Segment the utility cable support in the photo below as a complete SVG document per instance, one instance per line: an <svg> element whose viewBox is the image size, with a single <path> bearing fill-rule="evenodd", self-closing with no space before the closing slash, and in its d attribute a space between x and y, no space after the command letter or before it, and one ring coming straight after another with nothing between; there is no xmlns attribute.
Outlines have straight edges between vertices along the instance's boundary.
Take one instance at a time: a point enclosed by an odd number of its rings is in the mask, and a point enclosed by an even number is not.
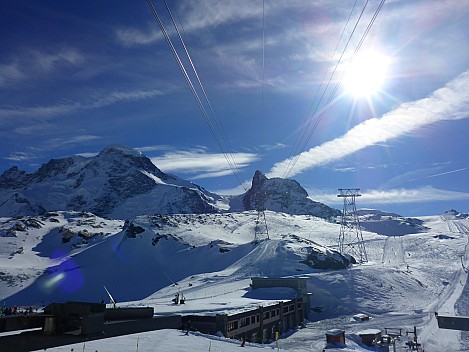
<svg viewBox="0 0 469 352"><path fill-rule="evenodd" d="M370 21L350 59L347 64L345 69L342 73L340 77L328 98L326 103L316 119L307 139L303 145L301 152L297 154L294 158L293 162L288 165L290 166L286 174L288 175L293 169L299 158L301 154L306 148L307 144L316 130L320 122L323 118L328 108L331 104L331 102L337 91L350 64L355 58L365 39L375 21L385 2L385 0L381 0L381 1ZM354 29L355 32L356 25ZM349 40L352 38L350 36Z"/></svg>
<svg viewBox="0 0 469 352"><path fill-rule="evenodd" d="M236 173L238 169L235 164L233 154L230 152L225 152L223 143L217 133L218 132L210 118L194 86L190 77L185 68L183 63L178 54L176 49L173 44L156 9L152 4L151 0L147 0L150 9L155 18L170 49L182 73L201 112L215 140L226 160L232 172L242 187L246 190L246 189ZM189 59L193 68L205 97L212 112L213 110L197 74L189 55ZM173 21L173 24L175 24L174 18L173 18L165 1L169 13ZM225 136L225 144L228 142ZM179 36L180 33L175 26ZM187 55L188 55L187 49L185 48ZM182 42L182 37L180 37L180 38Z"/></svg>
<svg viewBox="0 0 469 352"><path fill-rule="evenodd" d="M362 233L355 201L356 197L362 196L361 195L358 188L350 188L346 189L339 189L340 194L337 196L343 198L344 201L338 247L339 251L342 255L347 254L354 256L359 263L366 263L368 260Z"/></svg>

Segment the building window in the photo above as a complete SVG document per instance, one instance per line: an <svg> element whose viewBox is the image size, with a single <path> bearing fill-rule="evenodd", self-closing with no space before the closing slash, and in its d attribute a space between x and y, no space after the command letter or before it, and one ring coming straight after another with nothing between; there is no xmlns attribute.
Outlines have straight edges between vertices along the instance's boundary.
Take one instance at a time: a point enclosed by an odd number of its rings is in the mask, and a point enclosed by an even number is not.
<svg viewBox="0 0 469 352"><path fill-rule="evenodd" d="M263 315L263 319L268 319L270 316L270 312L264 312Z"/></svg>
<svg viewBox="0 0 469 352"><path fill-rule="evenodd" d="M232 331L238 329L238 321L231 321L227 323L227 331Z"/></svg>
<svg viewBox="0 0 469 352"><path fill-rule="evenodd" d="M251 324L254 324L256 319L255 320L255 316L252 316L251 319Z"/></svg>
<svg viewBox="0 0 469 352"><path fill-rule="evenodd" d="M275 317L276 316L276 312L277 311L273 310L271 312L271 317Z"/></svg>

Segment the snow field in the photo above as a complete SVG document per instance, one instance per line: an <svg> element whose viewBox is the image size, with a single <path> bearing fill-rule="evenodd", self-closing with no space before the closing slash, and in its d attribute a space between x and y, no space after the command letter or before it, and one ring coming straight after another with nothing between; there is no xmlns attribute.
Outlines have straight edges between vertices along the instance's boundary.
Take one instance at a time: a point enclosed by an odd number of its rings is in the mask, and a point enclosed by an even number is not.
<svg viewBox="0 0 469 352"><path fill-rule="evenodd" d="M183 314L228 313L259 306L267 297L254 297L249 294L250 277L262 275L276 276L297 275L309 277L308 285L313 309L306 327L282 337L279 349L291 351L321 351L325 344L325 330L338 327L346 331L347 347L340 351L367 351L356 343L356 333L369 328L401 328L404 333L399 349L409 337L404 335L415 326L426 351L463 351L469 348L468 341L458 331L442 330L437 327L434 312L457 315L469 310L466 285L467 273L463 270L460 257L467 268L469 220L439 216L421 218L428 229L424 232L393 236L363 231L369 263L344 270L315 270L301 263L310 248L317 246L336 247L340 225L312 217L266 212L271 241L252 244L256 215L253 211L239 214L182 215L164 218L140 217L134 221L148 230L134 238L126 238L121 230L122 222L105 221L100 229L78 222L77 214L59 213L58 223L48 222L40 229L28 228L28 234L17 232L17 237L0 237L0 239L25 248L22 254L0 256L0 279L0 298L12 303L33 298L41 300L54 298L58 301L75 297L96 301L105 296L102 287L104 282L121 305L153 305L157 314ZM177 331L156 331L149 333L87 343L85 351L134 351L139 340L139 351L156 351L160 350L183 351L194 350L229 351L240 348L238 342L225 341L201 335L183 336ZM57 228L64 225L111 233L85 242L75 236L70 243L63 243ZM83 285L77 291L66 285L68 276L80 272ZM174 306L171 300L178 291L188 299L185 305ZM352 315L366 312L372 319L366 322L351 321ZM43 274L44 270L61 272L64 276L62 282L51 283L54 274ZM251 345L252 349L276 349L277 345L259 346ZM1 231L12 225L2 220ZM53 257L58 247L65 254ZM23 282L19 274L31 272ZM158 233L160 237L155 246L151 242ZM83 350L83 345L76 345L75 351ZM162 335L170 338L170 342L163 342ZM94 226L104 221L96 217ZM72 261L74 266L63 266ZM60 351L69 351L65 345ZM154 346L153 339L159 340ZM186 343L190 339L190 348Z"/></svg>

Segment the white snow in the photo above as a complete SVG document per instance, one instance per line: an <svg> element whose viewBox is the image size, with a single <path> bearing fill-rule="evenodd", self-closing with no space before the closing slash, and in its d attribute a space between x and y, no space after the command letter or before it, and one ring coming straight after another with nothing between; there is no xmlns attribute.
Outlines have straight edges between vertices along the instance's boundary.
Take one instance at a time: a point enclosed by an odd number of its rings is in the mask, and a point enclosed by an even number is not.
<svg viewBox="0 0 469 352"><path fill-rule="evenodd" d="M7 230L26 219L0 219L0 299L9 305L46 304L51 300L63 301L83 299L97 301L106 296L103 286L107 287L120 305L153 305L157 314L202 314L229 313L289 298L293 292L287 289L252 291L249 286L251 276L307 276L313 310L305 327L288 333L280 339L279 351L321 351L325 346L325 333L332 329L344 329L346 336L346 346L340 349L328 348L327 351L370 351L358 343L357 333L371 329L397 328L404 332L397 351L403 351L405 342L413 336L405 334L416 326L419 339L426 351L468 351L469 345L460 332L438 329L434 312L444 315L469 315L467 277L462 265L469 266L469 219L445 216L422 217L426 232L392 236L363 231L369 263L342 270L315 270L301 262L313 247L324 252L336 248L340 225L309 216L296 216L266 211L270 240L253 245L256 213L155 216L141 216L134 223L147 229L133 238L127 238L122 230L123 221L104 219L74 212L58 212L56 216L32 218L41 221L41 228L27 227L27 231L16 231L15 237L6 237ZM186 351L190 350L239 351L240 342L196 333L186 336L179 331L164 330L90 342L47 350L58 351L82 350L87 351L134 351L138 346L138 351ZM88 239L74 235L69 243L62 243L62 227L102 234ZM246 350L277 349L276 342L266 345L247 344ZM179 291L187 300L185 305L175 305L170 301ZM370 316L371 320L357 321L351 318L360 313Z"/></svg>

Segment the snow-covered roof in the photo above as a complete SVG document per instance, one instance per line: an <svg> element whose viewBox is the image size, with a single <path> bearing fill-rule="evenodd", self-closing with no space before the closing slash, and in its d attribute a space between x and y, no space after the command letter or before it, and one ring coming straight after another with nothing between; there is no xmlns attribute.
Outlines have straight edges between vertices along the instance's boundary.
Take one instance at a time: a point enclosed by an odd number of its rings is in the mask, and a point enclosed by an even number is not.
<svg viewBox="0 0 469 352"><path fill-rule="evenodd" d="M374 335L382 333L383 332L379 329L375 329L371 328L372 329L368 329L357 332L357 334L361 336L362 335Z"/></svg>
<svg viewBox="0 0 469 352"><path fill-rule="evenodd" d="M326 331L326 335L335 336L339 335L344 333L345 331L341 329L337 329L338 328L334 329L331 329Z"/></svg>

